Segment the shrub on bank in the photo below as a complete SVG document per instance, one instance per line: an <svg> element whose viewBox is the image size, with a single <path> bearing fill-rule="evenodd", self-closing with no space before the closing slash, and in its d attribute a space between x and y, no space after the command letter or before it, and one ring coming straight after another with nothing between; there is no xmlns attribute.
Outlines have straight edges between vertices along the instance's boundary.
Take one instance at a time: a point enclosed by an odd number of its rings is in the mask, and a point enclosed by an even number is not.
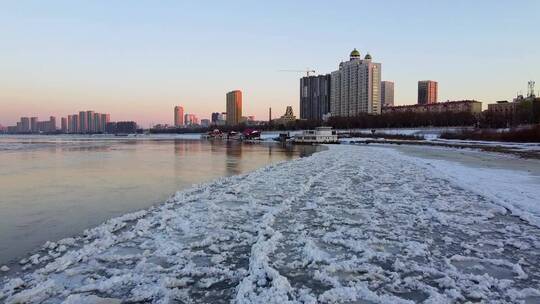
<svg viewBox="0 0 540 304"><path fill-rule="evenodd" d="M389 139L408 140L424 140L424 137L420 135L395 134L377 133L370 133L356 132L352 132L346 134L347 137L351 137L370 138L380 138Z"/></svg>
<svg viewBox="0 0 540 304"><path fill-rule="evenodd" d="M538 124L528 128L516 128L505 131L499 131L492 129L483 129L471 131L464 131L456 133L448 132L442 133L440 137L444 139L473 140L492 141L515 142L540 142L540 124Z"/></svg>

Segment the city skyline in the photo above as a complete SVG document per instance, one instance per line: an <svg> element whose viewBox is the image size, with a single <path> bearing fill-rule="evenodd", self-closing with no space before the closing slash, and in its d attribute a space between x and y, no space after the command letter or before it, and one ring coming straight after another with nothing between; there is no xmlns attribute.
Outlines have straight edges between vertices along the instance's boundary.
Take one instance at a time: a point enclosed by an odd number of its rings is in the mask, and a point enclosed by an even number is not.
<svg viewBox="0 0 540 304"><path fill-rule="evenodd" d="M374 60L384 63L382 79L395 81L395 105L416 103L417 80L434 79L442 84L438 100L476 99L488 104L500 100L511 100L517 93L526 91L524 84L529 80L540 79L540 60L538 42L529 38L535 36L535 12L540 11L540 4L535 1L524 1L512 6L487 1L450 3L396 2L381 4L358 1L307 6L301 1L295 3L279 2L263 4L238 2L227 4L217 3L205 9L198 3L169 3L158 7L141 4L127 6L122 3L95 2L80 4L66 2L46 3L30 2L5 4L0 14L0 39L10 42L0 51L0 65L4 66L0 78L0 125L13 125L21 116L66 117L75 109L104 108L120 120L134 120L147 128L150 124L171 123L170 106L179 103L201 118L208 118L212 112L225 112L222 95L232 87L239 87L244 93L244 112L267 118L268 108L282 109L291 104L296 114L300 112L298 102L298 80L304 75L291 73L278 73L279 69L301 69L309 65L320 74L332 72L345 52L355 47L374 55ZM343 8L368 6L378 17L352 18L356 14ZM322 17L307 33L301 26L301 20L311 16ZM225 17L233 12L243 17L231 22ZM232 32L239 44L228 43ZM385 22L373 28L375 18ZM322 33L325 39L315 39ZM109 12L103 15L103 7Z"/></svg>

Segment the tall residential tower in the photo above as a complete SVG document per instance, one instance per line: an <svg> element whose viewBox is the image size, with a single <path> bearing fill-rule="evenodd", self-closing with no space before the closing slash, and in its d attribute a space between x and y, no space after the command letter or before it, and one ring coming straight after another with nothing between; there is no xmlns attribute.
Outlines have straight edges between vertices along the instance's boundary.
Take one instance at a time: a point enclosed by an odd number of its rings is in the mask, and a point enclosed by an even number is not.
<svg viewBox="0 0 540 304"><path fill-rule="evenodd" d="M331 91L330 98L331 112L332 116L355 116L362 113L373 114L381 114L381 98L380 94L381 74L381 64L372 62L372 58L369 53L362 59L359 51L355 49L350 54L350 60L345 62L341 62L338 70L331 73Z"/></svg>
<svg viewBox="0 0 540 304"><path fill-rule="evenodd" d="M233 126L237 125L241 122L242 114L242 93L239 89L226 93L226 109L227 113L226 118L226 125Z"/></svg>
<svg viewBox="0 0 540 304"><path fill-rule="evenodd" d="M330 112L330 89L331 77L329 73L325 75L311 76L304 77L300 79L300 119L318 120L322 120L324 115Z"/></svg>
<svg viewBox="0 0 540 304"><path fill-rule="evenodd" d="M382 107L385 107L394 106L394 82L388 81L382 81L381 84L381 101Z"/></svg>
<svg viewBox="0 0 540 304"><path fill-rule="evenodd" d="M435 81L429 80L425 80L423 81L419 81L418 84L418 104L429 104L436 103L437 101L438 87L438 83Z"/></svg>
<svg viewBox="0 0 540 304"><path fill-rule="evenodd" d="M184 110L182 106L175 106L174 109L174 126L177 127L182 127L184 124Z"/></svg>

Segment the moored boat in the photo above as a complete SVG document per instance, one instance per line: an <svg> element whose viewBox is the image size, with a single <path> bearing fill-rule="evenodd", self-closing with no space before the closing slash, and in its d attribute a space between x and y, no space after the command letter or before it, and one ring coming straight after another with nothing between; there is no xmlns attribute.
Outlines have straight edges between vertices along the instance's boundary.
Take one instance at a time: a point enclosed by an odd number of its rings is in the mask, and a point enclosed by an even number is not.
<svg viewBox="0 0 540 304"><path fill-rule="evenodd" d="M296 144L311 144L334 143L339 143L338 138L337 132L330 127L318 127L314 130L305 130L300 134L294 136L293 142Z"/></svg>

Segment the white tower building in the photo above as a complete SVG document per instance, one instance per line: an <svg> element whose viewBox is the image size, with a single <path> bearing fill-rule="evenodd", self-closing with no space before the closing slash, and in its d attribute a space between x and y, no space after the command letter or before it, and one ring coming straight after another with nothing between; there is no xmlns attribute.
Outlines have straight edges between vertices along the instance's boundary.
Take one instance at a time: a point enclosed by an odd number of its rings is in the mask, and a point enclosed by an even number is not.
<svg viewBox="0 0 540 304"><path fill-rule="evenodd" d="M340 63L338 70L331 73L331 92L330 96L331 112L332 116L355 116L361 113L374 114L381 114L381 98L380 94L381 72L381 64L372 62L372 58L369 53L361 60L360 52L355 49L351 52L349 61Z"/></svg>

